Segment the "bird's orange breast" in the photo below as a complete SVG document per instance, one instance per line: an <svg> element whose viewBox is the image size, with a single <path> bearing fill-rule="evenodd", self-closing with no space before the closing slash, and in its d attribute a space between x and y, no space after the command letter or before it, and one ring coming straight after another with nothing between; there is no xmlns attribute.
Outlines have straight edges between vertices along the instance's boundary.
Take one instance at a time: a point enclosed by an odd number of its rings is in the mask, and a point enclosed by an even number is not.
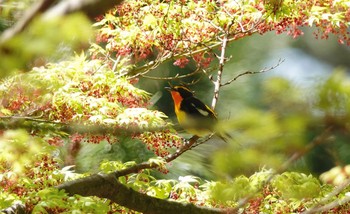
<svg viewBox="0 0 350 214"><path fill-rule="evenodd" d="M179 92L175 91L171 91L171 94L174 101L175 111L177 113L179 112L180 108L181 102L183 99Z"/></svg>

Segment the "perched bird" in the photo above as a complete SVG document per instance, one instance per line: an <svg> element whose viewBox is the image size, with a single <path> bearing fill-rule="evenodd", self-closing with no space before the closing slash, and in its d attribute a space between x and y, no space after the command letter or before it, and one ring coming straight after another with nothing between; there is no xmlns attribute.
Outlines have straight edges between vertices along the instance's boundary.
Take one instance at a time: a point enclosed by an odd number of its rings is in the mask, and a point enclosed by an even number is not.
<svg viewBox="0 0 350 214"><path fill-rule="evenodd" d="M183 127L185 131L191 134L196 135L199 137L203 137L209 134L214 132L214 129L217 122L217 117L214 111L193 95L195 94L187 88L183 86L172 86L165 88L171 93L174 103L174 107L177 118L179 123L181 127Z"/></svg>

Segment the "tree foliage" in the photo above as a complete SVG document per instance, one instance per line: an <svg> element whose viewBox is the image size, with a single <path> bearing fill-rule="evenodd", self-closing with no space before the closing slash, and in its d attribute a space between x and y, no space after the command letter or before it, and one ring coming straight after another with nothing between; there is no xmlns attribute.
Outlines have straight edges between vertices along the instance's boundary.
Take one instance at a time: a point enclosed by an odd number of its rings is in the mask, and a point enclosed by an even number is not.
<svg viewBox="0 0 350 214"><path fill-rule="evenodd" d="M350 45L349 29L350 17L349 2L344 0L330 1L257 0L225 1L163 1L128 0L117 4L106 13L98 16L92 26L84 14L90 17L91 13L82 6L78 7L82 13L54 17L55 5L50 5L52 10L37 11L23 31L11 37L0 36L0 70L3 76L0 86L0 185L3 190L0 194L0 208L7 213L12 209L23 209L27 212L50 213L74 212L93 213L176 213L241 213L344 212L349 209L348 180L350 158L347 153L349 106L349 79L341 69L333 73L325 82L310 90L313 94L305 97L302 90L283 78L271 77L258 86L262 108L245 105L226 121L220 122L220 130L234 135L234 140L210 153L211 169L215 175L213 180L194 175L180 174L172 178L163 175L174 169L170 163L192 150L197 149L214 139L193 137L188 140L176 130L166 115L154 107L153 100L157 98L139 87L138 78L149 78L149 73L170 61L174 69L195 68L171 77L165 72L155 79L176 81L193 76L193 83L204 76L214 87L212 107L215 108L221 88L230 84L243 75L266 72L274 68L245 72L226 82L221 78L229 59L225 53L228 43L257 34L264 35L273 30L277 34L286 33L297 39L306 27L313 27L316 38L328 39L332 33L342 45ZM344 164L320 175L322 182L309 172L323 172L330 169L318 169L304 163L317 157L316 151ZM58 14L72 13L73 8ZM95 41L88 44L93 35Z"/></svg>

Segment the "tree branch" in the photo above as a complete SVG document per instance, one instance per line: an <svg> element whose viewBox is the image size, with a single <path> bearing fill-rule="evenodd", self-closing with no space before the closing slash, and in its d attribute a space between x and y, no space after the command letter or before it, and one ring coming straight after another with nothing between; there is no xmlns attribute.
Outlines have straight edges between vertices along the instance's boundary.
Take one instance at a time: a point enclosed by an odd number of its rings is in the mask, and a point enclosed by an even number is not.
<svg viewBox="0 0 350 214"><path fill-rule="evenodd" d="M84 13L88 17L92 20L97 16L103 14L113 7L122 3L124 1L122 0L64 0L62 1L61 1L54 7L49 10L44 14L44 18L48 18L66 15L72 13L79 11Z"/></svg>
<svg viewBox="0 0 350 214"><path fill-rule="evenodd" d="M200 73L200 68L198 68L192 72L182 75L177 74L177 75L169 77L160 77L144 75L141 75L142 77L154 80L174 80L186 78L194 75Z"/></svg>
<svg viewBox="0 0 350 214"><path fill-rule="evenodd" d="M221 80L223 72L223 70L225 62L225 53L227 45L228 40L228 36L229 35L225 34L222 40L221 51L221 53L219 59L219 68L217 72L216 80L214 81L212 81L214 85L214 95L212 101L211 108L214 110L216 106L219 95L219 93L221 85Z"/></svg>
<svg viewBox="0 0 350 214"><path fill-rule="evenodd" d="M160 166L154 163L147 161L122 170L107 174L96 174L59 185L57 188L63 190L72 195L77 194L84 196L96 196L109 199L118 204L143 213L209 213L207 214L216 213L224 213L225 210L202 207L189 203L182 203L164 200L152 197L138 192L121 184L117 179L119 177L138 172L141 170L146 169L158 168ZM206 141L207 139L200 142L196 141L200 138L194 135L190 140L186 141L182 147L172 154L169 155L164 158L165 162L170 162L174 160L185 152ZM15 117L17 118L6 117L5 119L19 120L23 125L23 121L28 121L40 123L49 122L38 119ZM110 130L103 130L102 130L110 133ZM17 205L12 207L17 209ZM101 130L96 130L100 133L101 133Z"/></svg>
<svg viewBox="0 0 350 214"><path fill-rule="evenodd" d="M185 57L190 57L190 56L210 50L212 50L222 45L222 41L214 41L216 42L211 42L210 45L204 45L203 43L199 43L198 45L198 49L197 49L193 51L187 51L176 54L168 54L161 58L157 60L158 62L156 63L157 65L168 61L173 60L179 59ZM133 69L126 73L125 72L125 76L131 76L131 78L134 78L145 74L146 73L151 70L155 69L155 62L153 61L151 62ZM227 43L237 40L239 39L239 38L232 37L227 39ZM253 30L248 33L252 34L257 32L257 30ZM241 34L239 33L238 33L234 35ZM143 72L146 71L148 71L147 72Z"/></svg>
<svg viewBox="0 0 350 214"><path fill-rule="evenodd" d="M64 0L60 1L56 6L51 7L57 0L41 0L27 11L23 17L12 27L6 30L0 37L0 44L4 43L23 31L24 31L37 16L43 13L43 19L46 19L55 17L62 16L79 11L83 13L92 20L97 16L103 14L116 5L121 4L123 0Z"/></svg>
<svg viewBox="0 0 350 214"><path fill-rule="evenodd" d="M164 130L169 129L169 125L158 126L156 127L142 128L134 126L128 127L122 127L115 125L89 125L77 123L68 123L58 122L36 118L23 116L0 116L0 129L9 129L22 128L28 130L35 130L40 131L44 130L47 131L60 132L64 132L70 134L78 133L83 134L105 134L120 135L135 134L142 133L148 131L152 132L155 131L160 131Z"/></svg>
<svg viewBox="0 0 350 214"><path fill-rule="evenodd" d="M47 10L56 0L42 0L36 3L24 13L23 17L12 27L4 31L0 37L0 44L5 42L7 41L16 35L22 32L33 20L36 17L40 14Z"/></svg>
<svg viewBox="0 0 350 214"><path fill-rule="evenodd" d="M96 174L91 176L79 179L56 186L60 190L64 190L71 195L78 194L84 196L96 196L102 198L106 198L118 204L139 212L145 213L160 214L166 213L169 214L187 213L210 214L225 213L224 210L197 206L191 203L181 203L152 197L134 190L122 184L115 178L114 174L110 174L106 175L102 174Z"/></svg>
<svg viewBox="0 0 350 214"><path fill-rule="evenodd" d="M226 82L222 84L221 85L221 86L225 86L230 84L234 81L235 81L240 77L246 75L256 74L261 73L267 72L276 68L277 67L285 61L284 59L279 59L276 65L272 66L268 68L265 68L259 71L246 71L244 72L239 74L233 78Z"/></svg>
<svg viewBox="0 0 350 214"><path fill-rule="evenodd" d="M115 177L118 177L127 175L132 173L136 173L144 169L150 169L159 167L159 166L155 164L148 161L130 167L122 170L117 171L113 173ZM165 157L164 160L167 164L168 163L174 160L184 153L185 152L191 149L195 143L196 143L199 138L198 136L194 136L189 140L184 142L183 146L180 148L175 152ZM206 141L205 139L202 143Z"/></svg>
<svg viewBox="0 0 350 214"><path fill-rule="evenodd" d="M219 68L217 72L216 80L215 81L211 78L212 81L214 85L214 95L212 101L211 108L214 110L218 101L220 88L222 84L222 77L224 66L226 62L225 54L226 52L227 45L229 41L230 33L230 29L234 23L234 20L231 20L229 24L227 25L226 29L223 33L223 37L221 41L221 53L219 59ZM223 31L223 30L224 29L220 30Z"/></svg>
<svg viewBox="0 0 350 214"><path fill-rule="evenodd" d="M182 203L155 198L136 191L122 184L118 181L118 177L124 176L132 173L136 173L143 169L159 167L159 166L148 161L122 170L107 174L96 174L62 184L56 187L60 190L64 190L71 195L78 194L84 196L96 196L109 199L118 204L139 212L148 213L166 213L170 214L172 213L176 214L181 213L206 213L210 214L219 213L226 213L226 210L205 207L197 206L191 203ZM184 146L172 154L167 156L165 159L166 162L170 162L178 157L186 151L191 149L200 137L194 136L184 144Z"/></svg>

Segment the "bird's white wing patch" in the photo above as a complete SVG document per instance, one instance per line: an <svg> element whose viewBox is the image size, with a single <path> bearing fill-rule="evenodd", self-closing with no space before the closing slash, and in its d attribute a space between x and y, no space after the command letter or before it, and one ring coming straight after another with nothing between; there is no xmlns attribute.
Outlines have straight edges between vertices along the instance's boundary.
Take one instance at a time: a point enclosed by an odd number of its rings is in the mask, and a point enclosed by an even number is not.
<svg viewBox="0 0 350 214"><path fill-rule="evenodd" d="M195 104L191 103L191 105L197 109L200 114L204 116L208 116L209 114L209 112L201 109L196 106Z"/></svg>
<svg viewBox="0 0 350 214"><path fill-rule="evenodd" d="M197 108L198 111L204 116L208 116L209 114L210 113L201 109Z"/></svg>

